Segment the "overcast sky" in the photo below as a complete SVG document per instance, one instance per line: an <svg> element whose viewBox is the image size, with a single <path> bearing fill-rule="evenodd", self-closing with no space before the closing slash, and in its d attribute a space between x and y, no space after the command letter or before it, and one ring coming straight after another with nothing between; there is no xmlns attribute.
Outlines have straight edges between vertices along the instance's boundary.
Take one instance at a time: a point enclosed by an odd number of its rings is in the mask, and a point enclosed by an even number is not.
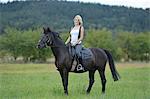
<svg viewBox="0 0 150 99"><path fill-rule="evenodd" d="M150 8L150 0L66 0L69 1L79 1L86 2L99 3L107 5L122 5L130 7L143 8ZM13 0L0 0L2 2L15 1Z"/></svg>

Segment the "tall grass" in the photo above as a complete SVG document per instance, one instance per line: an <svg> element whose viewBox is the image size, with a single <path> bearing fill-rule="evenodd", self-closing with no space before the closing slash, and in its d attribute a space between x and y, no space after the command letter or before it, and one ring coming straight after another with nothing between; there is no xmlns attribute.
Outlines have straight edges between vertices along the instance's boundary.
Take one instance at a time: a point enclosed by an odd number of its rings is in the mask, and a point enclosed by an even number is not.
<svg viewBox="0 0 150 99"><path fill-rule="evenodd" d="M86 89L88 86L88 73L79 74L71 73L70 72L69 79L69 87L68 85L69 92L69 96L65 96L63 92L63 88L60 76L58 72L56 70L54 65L52 64L4 64L0 64L0 99L150 99L150 69L149 64L117 64L117 68L121 76L121 80L117 81L119 82L114 82L111 75L110 70L107 65L106 72L107 83L106 88L106 92L105 94L101 94L101 81L98 72L96 72L95 77L95 82L92 89L90 94L86 96Z"/></svg>

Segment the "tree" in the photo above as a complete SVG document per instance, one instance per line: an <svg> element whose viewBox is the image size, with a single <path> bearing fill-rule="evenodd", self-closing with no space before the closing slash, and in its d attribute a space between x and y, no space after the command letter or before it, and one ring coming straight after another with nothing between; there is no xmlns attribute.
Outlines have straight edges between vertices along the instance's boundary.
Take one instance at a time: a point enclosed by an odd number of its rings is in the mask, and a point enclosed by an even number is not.
<svg viewBox="0 0 150 99"><path fill-rule="evenodd" d="M94 47L106 49L110 51L116 59L117 57L116 58L117 54L116 56L117 53L116 52L117 46L112 35L112 32L108 31L108 30L104 28L101 30L92 30L88 31L88 33L86 37L85 38L85 42L84 42L86 47Z"/></svg>
<svg viewBox="0 0 150 99"><path fill-rule="evenodd" d="M1 35L0 43L0 47L1 51L9 53L10 55L14 57L15 61L17 58L17 57L22 56L24 60L24 62L33 61L38 60L36 61L42 62L46 61L47 57L51 57L51 52L48 48L41 50L37 49L36 47L41 34L40 34L41 29L38 29L34 30L30 29L25 31L18 30L14 28L8 28L4 31L7 32L3 35Z"/></svg>
<svg viewBox="0 0 150 99"><path fill-rule="evenodd" d="M129 61L130 58L131 60L132 52L133 47L132 46L134 38L134 34L129 32L121 32L117 34L116 38L116 42L119 48L122 55L120 56L124 59L126 60L124 61Z"/></svg>
<svg viewBox="0 0 150 99"><path fill-rule="evenodd" d="M146 60L144 61L149 61L150 53L150 43L149 36L150 38L150 33L141 33L137 35L135 35L135 38L132 44L132 50L131 48L132 53L131 58L135 60L139 60L143 61Z"/></svg>
<svg viewBox="0 0 150 99"><path fill-rule="evenodd" d="M16 61L17 57L21 55L20 46L23 39L23 38L20 31L18 31L14 28L7 28L6 30L5 28L5 33L7 33L1 36L0 45L0 49L3 50L7 51L9 53L13 56Z"/></svg>

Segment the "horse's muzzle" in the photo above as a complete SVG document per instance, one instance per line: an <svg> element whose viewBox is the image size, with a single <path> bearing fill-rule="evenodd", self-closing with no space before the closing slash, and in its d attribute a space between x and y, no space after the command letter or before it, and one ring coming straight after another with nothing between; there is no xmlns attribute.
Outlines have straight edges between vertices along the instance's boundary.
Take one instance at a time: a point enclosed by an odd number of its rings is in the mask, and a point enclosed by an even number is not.
<svg viewBox="0 0 150 99"><path fill-rule="evenodd" d="M40 45L37 45L36 48L40 48Z"/></svg>
<svg viewBox="0 0 150 99"><path fill-rule="evenodd" d="M35 47L39 49L44 48L47 46L43 45L38 44L38 45Z"/></svg>
<svg viewBox="0 0 150 99"><path fill-rule="evenodd" d="M41 49L42 47L39 43L36 47L36 48Z"/></svg>

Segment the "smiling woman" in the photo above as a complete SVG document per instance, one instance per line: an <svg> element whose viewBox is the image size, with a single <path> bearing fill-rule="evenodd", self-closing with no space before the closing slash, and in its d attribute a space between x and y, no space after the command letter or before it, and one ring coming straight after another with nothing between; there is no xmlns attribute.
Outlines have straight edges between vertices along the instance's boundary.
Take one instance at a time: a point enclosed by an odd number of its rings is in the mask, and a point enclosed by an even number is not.
<svg viewBox="0 0 150 99"><path fill-rule="evenodd" d="M74 61L77 61L78 65L78 67L81 67L83 71L84 69L82 65L82 59L81 55L82 47L82 43L84 36L84 29L82 17L80 15L76 15L73 20L74 21L74 25L70 31L70 35L65 43L65 44L69 44L70 42L71 47L71 51L75 54L72 56L75 56Z"/></svg>

